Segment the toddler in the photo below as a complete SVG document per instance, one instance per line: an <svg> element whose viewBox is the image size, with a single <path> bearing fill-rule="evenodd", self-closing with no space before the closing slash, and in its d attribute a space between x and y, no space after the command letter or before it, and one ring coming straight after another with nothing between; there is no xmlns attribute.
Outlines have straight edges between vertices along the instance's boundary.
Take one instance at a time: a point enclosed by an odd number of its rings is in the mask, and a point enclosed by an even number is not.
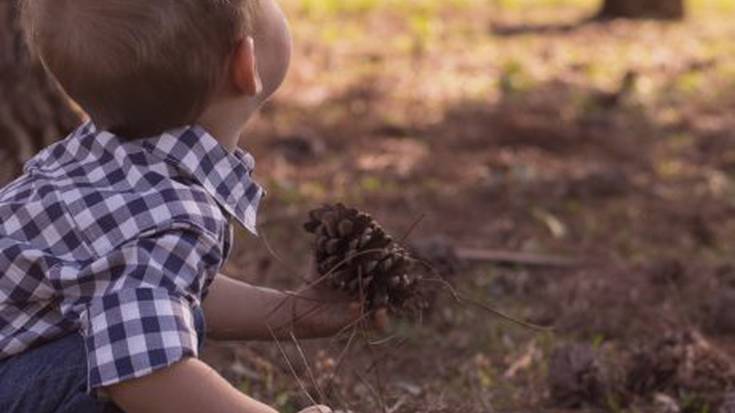
<svg viewBox="0 0 735 413"><path fill-rule="evenodd" d="M257 209L265 191L252 179L254 159L238 147L244 125L261 104L278 89L288 69L292 43L286 21L275 0L22 0L19 6L30 46L68 95L90 116L88 120L64 140L43 150L26 164L23 175L0 191L0 413L90 412L206 412L271 413L275 410L242 394L197 358L205 334L216 339L255 340L294 335L304 338L329 336L357 319L356 306L349 299L315 286L295 294L251 286L218 273L232 250L232 220L255 234ZM303 412L329 412L325 406L315 406Z"/></svg>

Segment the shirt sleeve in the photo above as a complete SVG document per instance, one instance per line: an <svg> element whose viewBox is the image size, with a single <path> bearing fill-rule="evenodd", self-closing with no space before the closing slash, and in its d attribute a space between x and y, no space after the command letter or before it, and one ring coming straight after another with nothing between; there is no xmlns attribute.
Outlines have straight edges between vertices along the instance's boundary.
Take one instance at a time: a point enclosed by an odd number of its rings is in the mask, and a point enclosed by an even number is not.
<svg viewBox="0 0 735 413"><path fill-rule="evenodd" d="M105 293L97 293L88 304L82 319L82 327L88 359L88 386L90 391L131 379L143 377L157 370L171 365L185 358L198 356L198 340L194 323L193 306L198 304L208 279L214 276L221 266L222 254L220 246L211 235L182 226L173 226L165 230L130 242L95 263L96 269L92 275L108 281Z"/></svg>

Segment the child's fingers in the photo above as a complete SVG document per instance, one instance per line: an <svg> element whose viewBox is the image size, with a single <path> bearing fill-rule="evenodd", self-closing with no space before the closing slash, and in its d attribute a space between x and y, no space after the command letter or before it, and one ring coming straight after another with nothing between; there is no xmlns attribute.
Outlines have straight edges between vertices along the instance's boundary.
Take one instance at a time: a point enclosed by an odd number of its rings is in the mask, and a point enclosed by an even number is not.
<svg viewBox="0 0 735 413"><path fill-rule="evenodd" d="M333 413L333 412L329 407L321 405L317 405L319 406L313 406L303 410L299 413Z"/></svg>
<svg viewBox="0 0 735 413"><path fill-rule="evenodd" d="M388 331L390 327L390 318L388 314L388 309L380 309L376 311L373 317L373 321L375 329L380 332L384 333Z"/></svg>
<svg viewBox="0 0 735 413"><path fill-rule="evenodd" d="M354 322L355 321L358 320L362 315L363 307L361 303L359 302L352 302L349 306L349 312L350 316Z"/></svg>
<svg viewBox="0 0 735 413"><path fill-rule="evenodd" d="M373 329L380 333L385 333L389 331L390 327L390 317L387 309L383 308L377 310L371 315L369 324L371 329ZM363 312L364 310L362 304L357 302L350 303L349 310L352 321L360 320L363 316Z"/></svg>

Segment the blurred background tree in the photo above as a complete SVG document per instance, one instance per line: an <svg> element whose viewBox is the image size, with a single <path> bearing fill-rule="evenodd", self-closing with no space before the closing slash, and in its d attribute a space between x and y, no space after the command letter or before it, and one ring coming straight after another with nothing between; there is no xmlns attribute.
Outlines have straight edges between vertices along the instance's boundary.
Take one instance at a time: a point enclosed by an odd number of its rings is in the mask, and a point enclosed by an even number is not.
<svg viewBox="0 0 735 413"><path fill-rule="evenodd" d="M15 0L2 0L0 4L0 72L0 88L3 98L0 102L0 184L6 182L18 173L23 163L40 150L65 134L78 123L79 118L55 83L44 71L37 59L32 58L25 45L20 27L18 11Z"/></svg>
<svg viewBox="0 0 735 413"><path fill-rule="evenodd" d="M685 14L684 0L605 0L599 15L600 18L646 18L669 19L682 19Z"/></svg>

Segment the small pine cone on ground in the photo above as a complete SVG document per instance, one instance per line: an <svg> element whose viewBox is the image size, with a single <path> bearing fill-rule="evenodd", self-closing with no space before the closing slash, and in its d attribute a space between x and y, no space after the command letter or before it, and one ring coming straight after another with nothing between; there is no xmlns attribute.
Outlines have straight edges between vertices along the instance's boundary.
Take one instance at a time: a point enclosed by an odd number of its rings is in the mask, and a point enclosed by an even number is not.
<svg viewBox="0 0 735 413"><path fill-rule="evenodd" d="M721 404L717 412L720 413L735 413L735 391L731 391L733 392L728 393L724 396Z"/></svg>
<svg viewBox="0 0 735 413"><path fill-rule="evenodd" d="M604 405L609 390L604 369L597 351L587 344L570 344L556 349L551 356L548 377L551 397L555 404L562 407L575 408L592 405Z"/></svg>

